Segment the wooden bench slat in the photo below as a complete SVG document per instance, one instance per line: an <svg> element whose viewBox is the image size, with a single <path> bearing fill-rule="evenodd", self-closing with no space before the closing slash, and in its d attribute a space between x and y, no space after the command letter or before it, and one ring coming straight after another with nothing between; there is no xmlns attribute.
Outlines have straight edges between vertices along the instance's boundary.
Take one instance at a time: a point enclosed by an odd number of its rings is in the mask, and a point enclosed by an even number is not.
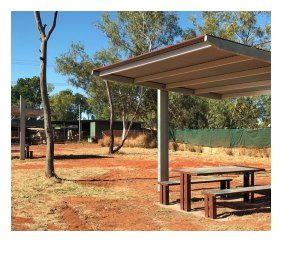
<svg viewBox="0 0 287 257"><path fill-rule="evenodd" d="M219 190L212 190L204 191L203 193L205 194L219 196L229 194L247 193L250 192L257 192L262 191L271 190L271 185L266 185L264 186L260 186L242 187L229 189Z"/></svg>
<svg viewBox="0 0 287 257"><path fill-rule="evenodd" d="M160 181L162 182L158 182L158 184L170 186L176 185L180 185L180 182L178 181Z"/></svg>
<svg viewBox="0 0 287 257"><path fill-rule="evenodd" d="M216 196L229 195L235 194L250 193L256 193L271 192L271 185L265 185L263 186L259 186L243 187L230 189L214 190L208 190L203 192L205 200L204 202L205 204L205 217L209 217L213 219L215 219L217 214L216 213ZM251 201L253 201L252 199L251 197Z"/></svg>
<svg viewBox="0 0 287 257"><path fill-rule="evenodd" d="M191 184L204 183L218 182L225 181L230 181L233 179L224 177L217 178L218 177L214 178L210 178L200 179L195 179L191 180ZM180 185L180 181L162 181L160 182L157 183L159 184L171 186L176 185Z"/></svg>
<svg viewBox="0 0 287 257"><path fill-rule="evenodd" d="M169 204L169 187L171 186L180 185L180 181L162 181L157 183L160 185L160 203L167 205ZM211 178L197 179L191 180L190 184L208 183L219 182L220 182L220 188L222 189L226 188L230 188L230 181L232 181L232 179L230 178L218 177L215 177Z"/></svg>
<svg viewBox="0 0 287 257"><path fill-rule="evenodd" d="M231 178L221 177L219 178L213 178L199 179L191 180L191 184L203 183L214 182L228 181L232 181L232 179Z"/></svg>

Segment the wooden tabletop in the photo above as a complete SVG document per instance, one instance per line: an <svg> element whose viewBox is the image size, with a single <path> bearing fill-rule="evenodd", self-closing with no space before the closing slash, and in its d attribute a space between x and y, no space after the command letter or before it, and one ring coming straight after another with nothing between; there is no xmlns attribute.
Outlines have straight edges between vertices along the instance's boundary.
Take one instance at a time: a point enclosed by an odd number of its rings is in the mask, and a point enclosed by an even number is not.
<svg viewBox="0 0 287 257"><path fill-rule="evenodd" d="M217 167L211 167L193 168L187 167L176 169L175 169L172 171L184 173L188 173L192 175L206 175L217 174L236 173L245 173L252 172L265 171L265 169L263 168L250 167L240 166L221 166Z"/></svg>

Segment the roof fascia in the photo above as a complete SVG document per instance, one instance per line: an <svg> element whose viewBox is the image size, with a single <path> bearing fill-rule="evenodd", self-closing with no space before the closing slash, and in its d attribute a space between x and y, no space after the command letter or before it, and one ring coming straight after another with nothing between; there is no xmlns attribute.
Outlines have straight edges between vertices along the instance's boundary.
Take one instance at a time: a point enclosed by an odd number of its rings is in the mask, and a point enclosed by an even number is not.
<svg viewBox="0 0 287 257"><path fill-rule="evenodd" d="M209 35L205 35L205 39L203 39L207 42L209 42L216 47L221 49L241 55L246 56L252 57L256 59L271 63L271 52L242 44L231 41L213 36Z"/></svg>

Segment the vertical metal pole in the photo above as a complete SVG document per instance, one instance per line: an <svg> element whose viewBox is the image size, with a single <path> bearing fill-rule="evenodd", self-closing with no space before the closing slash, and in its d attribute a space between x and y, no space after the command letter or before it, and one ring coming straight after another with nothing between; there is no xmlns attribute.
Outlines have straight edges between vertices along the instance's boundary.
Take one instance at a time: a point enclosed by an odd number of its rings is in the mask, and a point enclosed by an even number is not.
<svg viewBox="0 0 287 257"><path fill-rule="evenodd" d="M26 103L25 99L21 96L20 97L20 160L25 160L25 147L26 129Z"/></svg>
<svg viewBox="0 0 287 257"><path fill-rule="evenodd" d="M79 104L79 143L81 140L81 108Z"/></svg>
<svg viewBox="0 0 287 257"><path fill-rule="evenodd" d="M158 135L158 181L168 181L169 179L169 161L168 142L169 138L168 117L168 92L163 90L158 90L157 94L158 98L158 127L157 131ZM159 186L158 189L159 191Z"/></svg>
<svg viewBox="0 0 287 257"><path fill-rule="evenodd" d="M63 135L64 137L63 139L65 144L66 139L66 126L65 128L66 124L64 123L63 122L64 126L63 132L64 131L63 133L65 134Z"/></svg>

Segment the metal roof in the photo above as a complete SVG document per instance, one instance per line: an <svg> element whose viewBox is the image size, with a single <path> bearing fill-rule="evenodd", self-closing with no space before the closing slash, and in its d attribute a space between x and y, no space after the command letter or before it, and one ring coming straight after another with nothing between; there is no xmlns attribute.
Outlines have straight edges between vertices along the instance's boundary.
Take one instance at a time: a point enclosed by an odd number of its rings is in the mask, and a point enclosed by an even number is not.
<svg viewBox="0 0 287 257"><path fill-rule="evenodd" d="M34 109L28 108L26 108L25 111L25 115L29 117L35 117L44 116L43 111L43 110ZM14 115L19 117L20 115L20 108L18 107L12 106L11 109L11 115Z"/></svg>
<svg viewBox="0 0 287 257"><path fill-rule="evenodd" d="M138 56L106 66L94 69L93 74L107 80L122 82L144 86L152 88L219 99L224 99L230 97L248 96L257 95L271 95L271 52L209 35L205 35L197 37Z"/></svg>

